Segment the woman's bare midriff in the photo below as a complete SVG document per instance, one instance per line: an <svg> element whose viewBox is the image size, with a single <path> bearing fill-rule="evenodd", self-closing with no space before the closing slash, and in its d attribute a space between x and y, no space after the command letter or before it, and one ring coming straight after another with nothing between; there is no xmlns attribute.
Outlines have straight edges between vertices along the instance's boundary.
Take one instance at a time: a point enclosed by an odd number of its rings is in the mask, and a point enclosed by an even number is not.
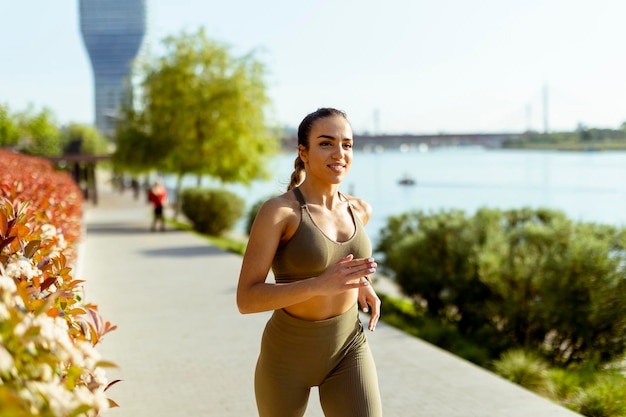
<svg viewBox="0 0 626 417"><path fill-rule="evenodd" d="M331 296L322 296L314 297L304 302L285 307L284 310L292 316L307 321L317 321L329 319L341 315L347 311L357 302L358 294L358 290L350 290L340 294Z"/></svg>

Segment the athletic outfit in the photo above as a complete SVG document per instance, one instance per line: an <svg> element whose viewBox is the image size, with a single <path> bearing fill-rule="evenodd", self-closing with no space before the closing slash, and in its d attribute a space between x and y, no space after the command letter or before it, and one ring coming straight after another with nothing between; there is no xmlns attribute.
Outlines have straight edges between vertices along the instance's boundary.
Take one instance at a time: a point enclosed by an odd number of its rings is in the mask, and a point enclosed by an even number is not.
<svg viewBox="0 0 626 417"><path fill-rule="evenodd" d="M298 417L304 415L307 405L311 386L319 386L320 401L326 417L381 417L382 413L376 369L358 314L357 303L342 315L319 321L305 321L292 316L282 309L275 310L264 331L255 376L255 390L259 415L263 417ZM272 267L277 283L288 283L320 275L329 267L352 253L356 259L371 256L371 244L358 217L348 202L348 208L355 224L355 234L345 242L336 242L327 237L314 222L299 187L292 190L301 205L301 221L293 237L277 249Z"/></svg>

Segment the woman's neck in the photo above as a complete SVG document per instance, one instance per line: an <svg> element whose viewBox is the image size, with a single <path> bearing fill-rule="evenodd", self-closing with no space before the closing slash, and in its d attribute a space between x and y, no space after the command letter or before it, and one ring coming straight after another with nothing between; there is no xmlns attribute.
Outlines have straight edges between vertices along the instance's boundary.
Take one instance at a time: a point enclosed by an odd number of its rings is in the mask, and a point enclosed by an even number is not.
<svg viewBox="0 0 626 417"><path fill-rule="evenodd" d="M323 206L331 210L341 202L339 194L339 184L329 184L325 186L320 186L317 184L305 180L299 187L306 199L307 203Z"/></svg>

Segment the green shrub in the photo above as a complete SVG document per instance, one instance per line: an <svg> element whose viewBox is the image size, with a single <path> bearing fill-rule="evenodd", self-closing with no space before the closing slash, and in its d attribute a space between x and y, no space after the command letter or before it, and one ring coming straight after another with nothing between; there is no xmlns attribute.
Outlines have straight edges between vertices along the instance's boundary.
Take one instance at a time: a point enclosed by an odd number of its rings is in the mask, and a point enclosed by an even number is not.
<svg viewBox="0 0 626 417"><path fill-rule="evenodd" d="M570 406L575 411L587 417L622 417L626 416L626 379L621 375L617 375L606 376L597 382L582 389L575 397Z"/></svg>
<svg viewBox="0 0 626 417"><path fill-rule="evenodd" d="M229 230L231 230L244 213L245 209L245 202L242 198L231 192L225 190L215 189L191 188L182 190L182 211L192 224L194 229L201 233L213 236L218 236Z"/></svg>
<svg viewBox="0 0 626 417"><path fill-rule="evenodd" d="M393 298L381 293L378 295L384 308L384 312L380 318L386 323L402 330L407 333L417 337L419 333L419 329L423 323L423 313L418 310L415 305L407 301Z"/></svg>
<svg viewBox="0 0 626 417"><path fill-rule="evenodd" d="M249 236L254 221L258 212L260 208L264 203L266 201L271 198L275 197L277 195L273 195L266 198L259 200L255 203L252 206L248 211L246 219L246 232Z"/></svg>
<svg viewBox="0 0 626 417"><path fill-rule="evenodd" d="M427 214L423 212L407 213L389 218L376 248L381 272L394 278L406 295L425 306L429 317L439 321L444 328L452 324L461 335L488 348L493 359L511 348L528 348L541 353L555 364L565 365L587 361L607 363L622 355L626 349L626 299L622 295L626 290L626 230L604 225L571 222L561 211L523 208L509 211L481 209L472 217L456 210Z"/></svg>
<svg viewBox="0 0 626 417"><path fill-rule="evenodd" d="M398 300L379 293L384 309L382 318L384 322L400 329L407 333L447 350L467 360L480 365L487 363L491 359L490 350L486 347L467 338L458 332L453 323L445 325L427 316L424 309L407 300Z"/></svg>
<svg viewBox="0 0 626 417"><path fill-rule="evenodd" d="M545 393L550 392L549 385L549 381L548 364L542 359L538 355L518 349L504 352L501 358L495 361L493 365L497 374L521 386L536 392Z"/></svg>
<svg viewBox="0 0 626 417"><path fill-rule="evenodd" d="M553 368L548 370L548 378L550 381L550 387L551 389L547 396L561 403L566 404L571 403L573 397L580 391L581 387L594 383L597 371L588 370L588 371L576 369Z"/></svg>

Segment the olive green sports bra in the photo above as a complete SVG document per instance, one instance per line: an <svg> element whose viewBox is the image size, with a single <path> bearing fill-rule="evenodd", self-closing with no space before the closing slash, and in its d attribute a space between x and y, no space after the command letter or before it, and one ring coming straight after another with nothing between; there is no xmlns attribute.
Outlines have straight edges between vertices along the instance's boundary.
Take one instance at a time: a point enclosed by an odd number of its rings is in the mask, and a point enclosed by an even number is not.
<svg viewBox="0 0 626 417"><path fill-rule="evenodd" d="M355 259L359 258L370 257L372 253L371 243L358 216L354 212L352 207L347 199L348 207L355 226L355 232L349 239L343 242L336 242L325 235L314 222L301 191L297 187L292 189L301 207L301 218L299 226L291 239L279 246L273 259L272 268L277 283L287 283L320 275L331 265L335 264L349 254L353 254Z"/></svg>

